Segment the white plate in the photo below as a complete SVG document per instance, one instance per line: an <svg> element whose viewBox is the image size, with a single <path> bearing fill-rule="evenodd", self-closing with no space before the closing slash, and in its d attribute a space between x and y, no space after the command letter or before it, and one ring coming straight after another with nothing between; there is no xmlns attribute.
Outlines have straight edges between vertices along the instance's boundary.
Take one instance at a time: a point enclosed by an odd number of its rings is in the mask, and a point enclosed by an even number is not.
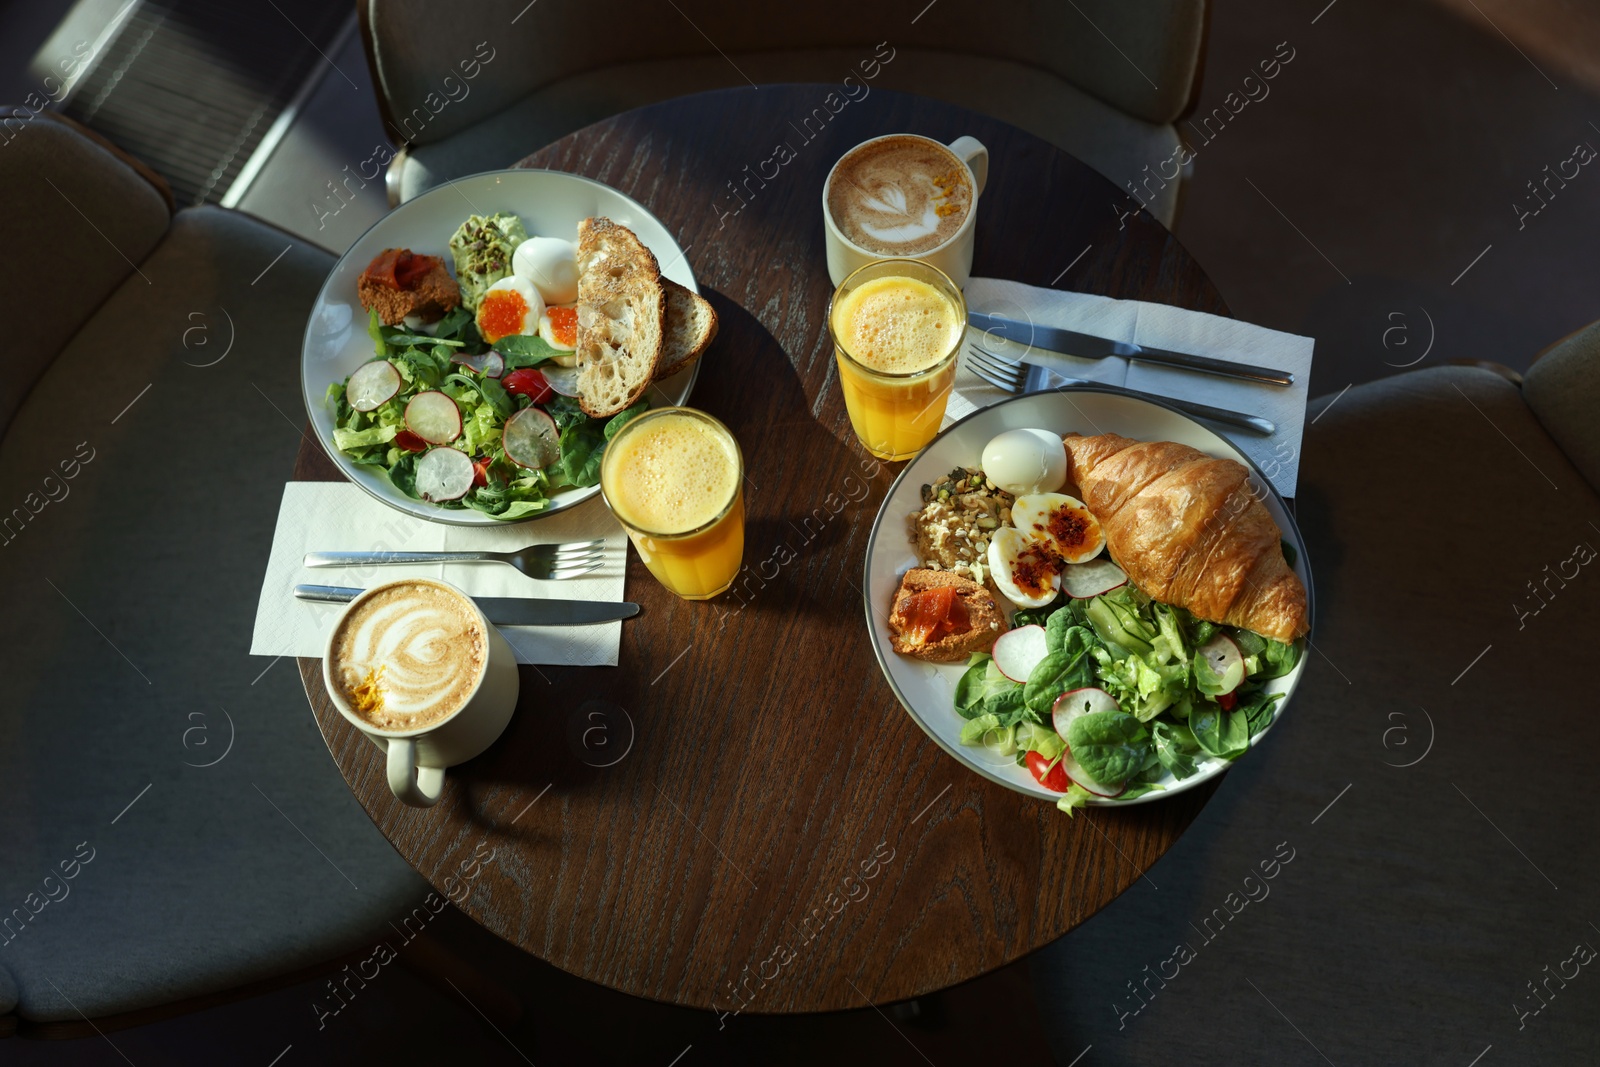
<svg viewBox="0 0 1600 1067"><path fill-rule="evenodd" d="M1303 541L1281 498L1248 457L1219 435L1170 408L1110 391L1086 387L1011 398L974 413L948 427L905 467L890 489L873 526L866 549L864 584L867 622L875 654L897 698L922 729L947 752L976 773L1024 794L1053 801L1062 795L1040 786L1025 768L980 746L964 746L959 739L964 721L953 708L953 694L965 664L932 664L895 653L887 621L888 608L905 572L921 564L908 537L908 517L921 508L921 486L959 466L978 467L985 444L996 434L1010 429L1041 428L1060 433L1115 433L1142 440L1163 440L1186 444L1215 457L1234 459L1252 470L1252 482L1266 488L1263 502L1297 555L1294 569L1307 589L1309 613L1312 584ZM1160 799L1193 787L1223 772L1231 762L1210 757L1198 762L1197 773L1179 783L1169 774L1159 783L1167 787L1127 801L1092 797L1089 805L1124 806ZM1266 691L1283 693L1272 724L1250 741L1253 747L1282 718L1306 663L1303 653L1292 672L1267 684Z"/></svg>
<svg viewBox="0 0 1600 1067"><path fill-rule="evenodd" d="M578 223L591 216L604 216L630 228L656 256L664 276L698 293L698 288L682 249L660 221L634 199L591 179L563 172L518 169L480 173L432 189L386 214L345 252L326 280L312 309L303 345L302 386L309 419L325 451L352 482L383 502L418 518L460 526L495 526L508 524L472 509L446 509L408 496L396 489L381 469L352 462L333 444L334 414L325 403L326 390L374 356L374 346L366 331L367 317L357 297L357 279L372 259L385 248L406 248L421 254L440 255L454 272L447 241L470 214L516 213L530 235L576 240ZM650 388L651 407L681 404L687 399L700 367L698 360L692 367ZM530 521L568 509L600 493L597 486L554 493L549 508L522 521Z"/></svg>

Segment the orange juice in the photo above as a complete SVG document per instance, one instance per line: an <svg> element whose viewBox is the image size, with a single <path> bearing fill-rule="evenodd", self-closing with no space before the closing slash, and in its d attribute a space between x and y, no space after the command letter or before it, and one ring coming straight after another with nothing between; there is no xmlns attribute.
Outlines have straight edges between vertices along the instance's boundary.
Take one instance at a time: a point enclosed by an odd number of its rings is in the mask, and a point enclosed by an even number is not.
<svg viewBox="0 0 1600 1067"><path fill-rule="evenodd" d="M841 283L830 309L830 324L846 406L854 429L862 444L879 459L909 459L937 434L955 377L956 357L965 327L965 307L959 290L938 269L914 260L883 260L863 267Z"/></svg>
<svg viewBox="0 0 1600 1067"><path fill-rule="evenodd" d="M666 408L648 412L627 423L608 445L601 464L602 493L649 570L668 590L685 599L704 601L724 591L732 582L742 562L744 526L742 458L737 443L722 422L689 408Z"/></svg>

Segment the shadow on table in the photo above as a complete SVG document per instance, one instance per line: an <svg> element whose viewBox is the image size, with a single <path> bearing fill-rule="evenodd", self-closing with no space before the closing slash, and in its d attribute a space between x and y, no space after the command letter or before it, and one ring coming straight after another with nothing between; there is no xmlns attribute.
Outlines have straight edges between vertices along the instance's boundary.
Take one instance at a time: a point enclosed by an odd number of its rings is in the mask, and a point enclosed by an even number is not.
<svg viewBox="0 0 1600 1067"><path fill-rule="evenodd" d="M487 754L454 772L468 787L460 796L462 810L486 829L508 829L482 822L477 798L465 795L515 782L535 792L551 783L555 794L580 794L622 773L633 787L683 776L689 769L656 766L651 743L660 730L691 728L707 732L707 743L731 743L748 729L740 721L759 710L731 694L754 686L751 672L767 672L775 650L787 648L797 627L836 635L841 654L866 657L859 669L871 671L870 656L860 641L859 570L870 521L895 470L873 459L847 436L842 442L826 424L840 425L840 397L808 397L792 361L764 325L730 298L707 290L719 318L719 335L706 357L690 403L722 420L738 439L746 461L746 535L743 567L729 591L710 602L694 603L638 592L638 583L654 581L635 559L630 559L630 593L647 603L641 617L625 624L619 668L545 667L525 674L521 706L505 734ZM513 833L524 838L538 833L532 819L520 822Z"/></svg>

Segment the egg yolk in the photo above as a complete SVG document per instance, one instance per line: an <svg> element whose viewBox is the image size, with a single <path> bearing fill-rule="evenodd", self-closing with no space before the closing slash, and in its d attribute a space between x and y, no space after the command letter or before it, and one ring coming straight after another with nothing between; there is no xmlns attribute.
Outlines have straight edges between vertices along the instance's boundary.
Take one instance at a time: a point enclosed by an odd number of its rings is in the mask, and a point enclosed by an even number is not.
<svg viewBox="0 0 1600 1067"><path fill-rule="evenodd" d="M521 294L511 288L486 292L479 306L477 319L480 333L489 344L493 344L503 337L520 333L529 309L527 302Z"/></svg>
<svg viewBox="0 0 1600 1067"><path fill-rule="evenodd" d="M1035 542L1018 553L1012 566L1012 581L1020 591L1033 598L1039 598L1054 591L1054 579L1060 572L1060 561Z"/></svg>
<svg viewBox="0 0 1600 1067"><path fill-rule="evenodd" d="M559 344L570 347L576 347L577 327L577 312L575 307L552 307L546 308L551 325L551 334Z"/></svg>

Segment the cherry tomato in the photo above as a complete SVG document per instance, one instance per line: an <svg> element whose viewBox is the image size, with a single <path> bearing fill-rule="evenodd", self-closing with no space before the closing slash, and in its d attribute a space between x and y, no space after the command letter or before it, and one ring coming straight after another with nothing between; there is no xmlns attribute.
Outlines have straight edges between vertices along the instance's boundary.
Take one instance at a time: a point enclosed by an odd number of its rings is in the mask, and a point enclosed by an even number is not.
<svg viewBox="0 0 1600 1067"><path fill-rule="evenodd" d="M428 443L408 429L402 429L396 433L393 441L396 446L408 452L422 452L428 450Z"/></svg>
<svg viewBox="0 0 1600 1067"><path fill-rule="evenodd" d="M1061 762L1056 762L1053 766L1038 751L1028 751L1025 758L1027 768L1036 780L1047 789L1065 793L1069 789L1071 782Z"/></svg>
<svg viewBox="0 0 1600 1067"><path fill-rule="evenodd" d="M1236 704L1236 695L1232 692L1228 693L1217 696L1217 703L1225 710L1232 710Z"/></svg>
<svg viewBox="0 0 1600 1067"><path fill-rule="evenodd" d="M472 487L481 487L486 485L489 467L491 462L490 457L481 457L471 460L475 471Z"/></svg>
<svg viewBox="0 0 1600 1067"><path fill-rule="evenodd" d="M508 393L525 395L536 404L543 403L555 392L541 372L534 368L520 368L505 375L501 380L502 385Z"/></svg>

